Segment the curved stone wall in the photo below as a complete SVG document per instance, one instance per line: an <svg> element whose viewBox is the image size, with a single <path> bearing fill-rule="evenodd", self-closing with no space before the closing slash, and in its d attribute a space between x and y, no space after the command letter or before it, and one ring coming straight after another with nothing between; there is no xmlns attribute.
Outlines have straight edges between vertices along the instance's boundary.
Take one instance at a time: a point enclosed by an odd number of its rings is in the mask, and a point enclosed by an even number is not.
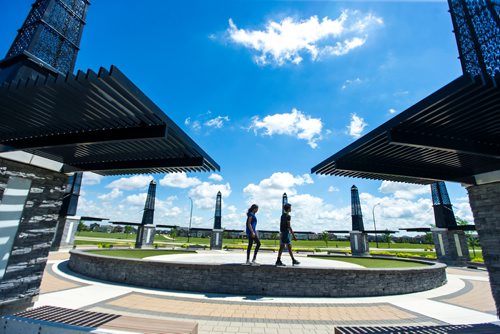
<svg viewBox="0 0 500 334"><path fill-rule="evenodd" d="M110 257L88 253L78 250L72 250L68 268L76 272L90 277L108 281L152 288L185 291L247 295L286 296L328 297L364 297L412 293L436 288L446 283L445 265L431 262L429 266L414 268L374 269L357 268L351 269L337 268L276 267L271 265L251 266L236 264L210 264L174 263Z"/></svg>

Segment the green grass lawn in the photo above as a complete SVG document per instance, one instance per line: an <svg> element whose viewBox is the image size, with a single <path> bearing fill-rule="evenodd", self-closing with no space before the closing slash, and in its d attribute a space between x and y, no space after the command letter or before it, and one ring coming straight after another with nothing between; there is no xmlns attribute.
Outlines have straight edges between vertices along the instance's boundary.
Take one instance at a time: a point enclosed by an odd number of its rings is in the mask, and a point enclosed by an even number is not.
<svg viewBox="0 0 500 334"><path fill-rule="evenodd" d="M422 257L428 259L436 259L436 255L435 251L420 251L416 249L433 248L433 245L421 244L398 243L390 244L390 250L388 244L379 242L379 246L388 250L375 250L375 243L371 242L370 245L372 255L390 255L400 257ZM88 245L96 245L103 248L116 247L133 247L135 242L135 234L116 233L94 232L77 232L77 237L87 237L107 239L116 239L116 241L106 240L75 240L75 246ZM325 242L320 240L300 240L292 242L294 250L299 250L322 251L326 246ZM155 235L155 243L158 247L179 246L188 247L187 237L179 237L174 240L168 239L161 235ZM235 239L224 239L223 245L230 249L246 249L247 240ZM345 248L350 249L350 243L347 241L329 241L328 248ZM261 240L262 244L262 249L278 249L279 245L278 241L266 239L268 240ZM204 245L209 246L210 238L205 238L191 237L189 245ZM477 256L472 258L473 254L470 249L471 260L475 262L483 262L482 254L480 249L476 249ZM403 250L391 250L393 249L405 249Z"/></svg>
<svg viewBox="0 0 500 334"><path fill-rule="evenodd" d="M79 246L94 245L108 247L111 245L115 247L133 247L135 243L135 240L132 241L128 240L117 240L116 242L112 241L87 240L78 240L78 239L74 241L74 245Z"/></svg>
<svg viewBox="0 0 500 334"><path fill-rule="evenodd" d="M421 263L413 262L401 261L389 259L380 259L364 258L342 257L313 257L322 259L329 260L341 261L355 264L360 265L366 268L407 268L424 267L429 265Z"/></svg>
<svg viewBox="0 0 500 334"><path fill-rule="evenodd" d="M329 241L327 246L325 242L321 240L300 240L292 242L294 246L308 248L349 248L350 244L349 241ZM81 231L76 234L77 237L86 237L110 239L122 239L134 241L136 237L135 233L132 234L118 233L94 232L86 231ZM432 248L434 245L420 244L398 243L390 244L379 242L379 248L398 248L413 249ZM187 237L178 237L173 240L160 235L155 235L154 241L187 244ZM247 239L229 239L225 238L222 243L225 245L247 245ZM191 244L210 245L210 239L206 238L190 237L189 243ZM279 240L261 239L262 245L270 247L279 246ZM369 244L370 248L375 248L376 246L375 242L370 242Z"/></svg>
<svg viewBox="0 0 500 334"><path fill-rule="evenodd" d="M127 258L139 258L141 259L146 257L162 255L182 254L189 253L197 253L193 251L186 251L164 250L145 250L141 249L135 250L126 250L128 249L120 250L116 250L112 249L110 250L89 250L85 252L95 254L109 256Z"/></svg>

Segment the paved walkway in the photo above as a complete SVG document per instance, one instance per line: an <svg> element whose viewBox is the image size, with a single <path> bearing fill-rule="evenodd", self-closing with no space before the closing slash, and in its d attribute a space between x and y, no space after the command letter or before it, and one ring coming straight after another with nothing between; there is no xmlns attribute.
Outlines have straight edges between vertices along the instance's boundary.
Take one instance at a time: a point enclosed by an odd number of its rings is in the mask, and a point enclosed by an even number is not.
<svg viewBox="0 0 500 334"><path fill-rule="evenodd" d="M200 333L333 333L334 326L345 325L397 326L455 324L470 324L497 321L495 306L491 294L487 272L480 270L452 267L447 269L448 283L444 286L430 291L405 295L381 297L357 298L291 298L223 295L176 292L132 287L112 284L83 277L70 271L66 266L67 252L51 253L42 283L40 299L35 306L51 305L102 312L162 319L198 321ZM217 262L222 260L226 254L228 262L244 260L244 253L219 254L209 253L197 255L198 260ZM275 260L275 254L259 254L259 259L264 263ZM299 260L305 265L311 265L310 259L300 255ZM186 261L180 255L171 260Z"/></svg>

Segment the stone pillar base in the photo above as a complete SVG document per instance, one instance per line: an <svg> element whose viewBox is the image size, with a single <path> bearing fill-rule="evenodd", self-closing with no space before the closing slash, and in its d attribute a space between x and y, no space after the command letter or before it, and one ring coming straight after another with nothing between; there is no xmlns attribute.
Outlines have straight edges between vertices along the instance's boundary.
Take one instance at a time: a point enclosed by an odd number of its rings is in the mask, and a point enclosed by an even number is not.
<svg viewBox="0 0 500 334"><path fill-rule="evenodd" d="M17 313L22 312L34 306L34 303L38 300L38 296L33 297L31 296L29 297L21 298L11 301L4 303L0 303L0 316L7 315L11 315Z"/></svg>
<svg viewBox="0 0 500 334"><path fill-rule="evenodd" d="M466 237L464 231L454 230L449 230L445 228L432 228L431 230L438 261L449 265L458 266L465 266L470 259Z"/></svg>
<svg viewBox="0 0 500 334"><path fill-rule="evenodd" d="M154 225L140 225L138 228L136 241L135 248L141 249L144 248L153 248L154 244L154 238L156 230Z"/></svg>
<svg viewBox="0 0 500 334"><path fill-rule="evenodd" d="M64 229L58 246L54 241L51 247L51 251L57 251L63 249L69 249L73 247L74 243L75 237L80 219L75 219L71 217L65 217L67 218L59 221L59 224L64 223Z"/></svg>
<svg viewBox="0 0 500 334"><path fill-rule="evenodd" d="M363 232L359 231L351 231L350 236L351 252L353 256L369 256L369 248L367 234Z"/></svg>
<svg viewBox="0 0 500 334"><path fill-rule="evenodd" d="M210 241L210 249L217 250L221 250L222 248L223 234L223 230L221 229L214 229L212 232L211 238Z"/></svg>
<svg viewBox="0 0 500 334"><path fill-rule="evenodd" d="M477 231L483 254L484 261L488 270L493 297L495 301L497 310L497 316L500 316L500 223L500 181L485 184L467 187L467 189Z"/></svg>

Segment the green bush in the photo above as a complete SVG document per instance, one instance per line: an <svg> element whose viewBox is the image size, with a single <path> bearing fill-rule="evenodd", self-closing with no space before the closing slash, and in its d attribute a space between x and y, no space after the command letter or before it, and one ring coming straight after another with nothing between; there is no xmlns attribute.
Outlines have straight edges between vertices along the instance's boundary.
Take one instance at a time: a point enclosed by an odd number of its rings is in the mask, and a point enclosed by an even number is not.
<svg viewBox="0 0 500 334"><path fill-rule="evenodd" d="M477 253L475 257L471 256L471 262L482 263L484 263L484 259L482 255L478 254Z"/></svg>

